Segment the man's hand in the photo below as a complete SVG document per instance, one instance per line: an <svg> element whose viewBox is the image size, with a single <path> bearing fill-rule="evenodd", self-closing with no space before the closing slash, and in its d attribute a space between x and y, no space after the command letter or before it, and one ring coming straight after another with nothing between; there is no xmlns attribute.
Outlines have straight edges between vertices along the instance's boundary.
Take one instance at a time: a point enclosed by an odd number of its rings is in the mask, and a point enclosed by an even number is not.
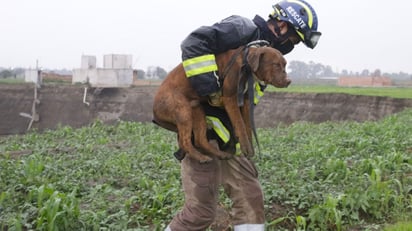
<svg viewBox="0 0 412 231"><path fill-rule="evenodd" d="M211 106L218 107L222 107L224 106L223 102L221 98L222 94L222 92L220 89L219 91L209 94L209 99L208 101Z"/></svg>

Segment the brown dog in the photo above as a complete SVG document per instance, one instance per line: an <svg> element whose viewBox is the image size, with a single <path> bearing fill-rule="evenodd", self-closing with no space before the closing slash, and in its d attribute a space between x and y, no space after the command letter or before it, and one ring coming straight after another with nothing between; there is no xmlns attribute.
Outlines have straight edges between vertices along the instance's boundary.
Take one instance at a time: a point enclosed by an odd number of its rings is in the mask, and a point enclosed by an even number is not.
<svg viewBox="0 0 412 231"><path fill-rule="evenodd" d="M231 121L242 152L245 156L252 156L254 153L252 142L252 127L250 121L250 107L248 97L244 96L244 104L240 107L238 101L239 81L241 81L242 76L241 72L243 63L249 65L250 69L254 76L258 81L278 87L287 87L291 82L287 77L285 69L286 61L281 53L275 49L268 47L250 47L246 57L241 52L245 49L242 47L235 50L230 50L216 56L216 61L219 71L219 76L223 78L222 95L221 99ZM232 154L224 152L211 145L208 141L206 135L207 126L204 112L199 102L207 99L200 97L191 86L185 74L182 64L178 64L167 76L160 86L155 96L154 101L153 110L154 116L153 121L160 126L167 129L178 133L178 141L179 147L191 157L198 160L202 163L211 161L212 158L199 152L192 144L192 133L194 136L194 145L205 152L207 154L214 155L222 159L230 158Z"/></svg>

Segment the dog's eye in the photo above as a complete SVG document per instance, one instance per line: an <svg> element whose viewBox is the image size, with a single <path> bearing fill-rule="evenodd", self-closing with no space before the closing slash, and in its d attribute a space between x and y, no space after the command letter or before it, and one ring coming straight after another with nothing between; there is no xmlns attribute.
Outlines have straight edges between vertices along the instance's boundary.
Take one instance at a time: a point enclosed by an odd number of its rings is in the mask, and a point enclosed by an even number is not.
<svg viewBox="0 0 412 231"><path fill-rule="evenodd" d="M280 69L281 67L279 63L274 63L273 65L276 69Z"/></svg>

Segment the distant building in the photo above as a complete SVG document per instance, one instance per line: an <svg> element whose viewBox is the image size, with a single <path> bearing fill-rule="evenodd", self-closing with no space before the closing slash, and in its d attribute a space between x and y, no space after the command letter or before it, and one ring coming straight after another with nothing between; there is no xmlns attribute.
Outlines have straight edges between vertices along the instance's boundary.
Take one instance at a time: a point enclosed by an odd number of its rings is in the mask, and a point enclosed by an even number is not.
<svg viewBox="0 0 412 231"><path fill-rule="evenodd" d="M364 77L339 77L338 81L338 85L341 86L350 86L369 87L375 87L388 86L392 86L393 84L391 78L387 77L379 76L368 76Z"/></svg>
<svg viewBox="0 0 412 231"><path fill-rule="evenodd" d="M109 55L104 55L104 59L103 68L98 68L96 64L96 57L94 56L83 55L81 59L81 68L73 70L73 74L72 83L85 83L89 84L93 87L128 87L132 85L133 81L132 56L130 55L111 54Z"/></svg>
<svg viewBox="0 0 412 231"><path fill-rule="evenodd" d="M145 74L145 79L152 80L158 80L159 78L158 71L158 67L154 66L150 66L147 68L147 72Z"/></svg>

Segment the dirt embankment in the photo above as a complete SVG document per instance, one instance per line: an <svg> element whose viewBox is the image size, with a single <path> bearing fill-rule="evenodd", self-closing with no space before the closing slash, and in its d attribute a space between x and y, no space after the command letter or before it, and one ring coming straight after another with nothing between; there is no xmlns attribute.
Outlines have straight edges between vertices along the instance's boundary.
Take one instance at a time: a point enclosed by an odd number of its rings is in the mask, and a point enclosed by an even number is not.
<svg viewBox="0 0 412 231"><path fill-rule="evenodd" d="M265 94L264 99L255 109L256 116L256 124L258 127L271 126L275 126L281 123L290 124L296 121L308 121L316 123L327 121L344 121L348 120L361 122L371 120L377 120L387 116L401 111L407 108L412 108L412 99L398 99L387 97L376 97L356 95L344 94L340 93L334 94L307 93L303 94L289 93L271 93Z"/></svg>
<svg viewBox="0 0 412 231"><path fill-rule="evenodd" d="M21 134L26 132L27 128L40 130L53 129L60 125L68 125L74 127L79 127L87 125L98 119L108 123L119 120L147 122L151 122L153 97L157 88L156 86L150 86L126 88L110 88L100 89L88 88L86 95L84 86L75 86L71 85L59 86L54 85L43 86L37 90L37 102L35 102L34 85L0 85L0 111L1 115L0 126L0 135L13 134ZM412 99L396 99L385 97L373 97L342 94L311 94L271 93L267 92L255 110L255 121L257 127L266 127L275 126L281 123L290 124L296 121L309 121L317 123L325 121L352 120L357 121L376 120L411 107L412 109ZM33 120L27 116L36 115ZM26 117L20 114L26 112Z"/></svg>

